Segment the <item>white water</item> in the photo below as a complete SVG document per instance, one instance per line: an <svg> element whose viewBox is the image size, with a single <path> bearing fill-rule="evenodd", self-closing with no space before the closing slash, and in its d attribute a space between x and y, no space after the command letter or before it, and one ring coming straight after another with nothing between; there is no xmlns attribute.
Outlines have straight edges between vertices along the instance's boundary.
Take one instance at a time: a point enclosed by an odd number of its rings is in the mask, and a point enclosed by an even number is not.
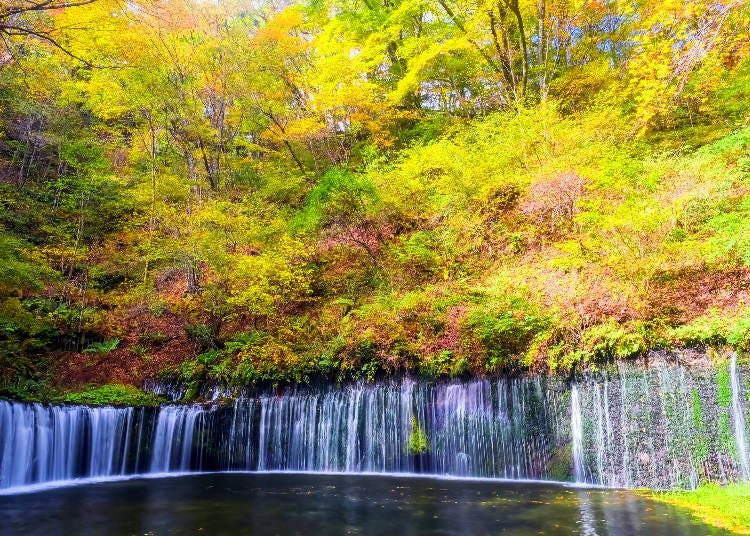
<svg viewBox="0 0 750 536"><path fill-rule="evenodd" d="M567 411L557 405L558 394L546 391L541 378L442 384L423 384L407 381L371 385L359 384L341 389L291 391L285 394L238 399L232 408L201 405L168 405L155 410L32 405L0 401L0 489L61 480L118 476L136 473L163 473L202 470L259 470L390 473L430 472L434 474L515 479L551 478L547 468L566 430ZM429 451L418 457L407 451L414 418L426 433Z"/></svg>
<svg viewBox="0 0 750 536"><path fill-rule="evenodd" d="M237 399L231 408L213 405L167 405L155 410L133 408L49 406L0 401L0 489L15 489L83 478L119 478L134 474L171 474L195 471L281 471L409 474L418 473L455 477L536 480L568 480L611 487L692 488L704 477L721 480L748 475L748 451L738 366L735 359L730 366L732 394L731 414L739 458L736 466L717 432L723 408L718 406L715 374L702 373L670 363L652 363L649 369L625 364L613 375L567 387L543 377L442 383L391 382L314 390L289 390L281 394ZM408 451L413 419L426 435L428 452L417 457ZM570 392L570 404L564 403L567 388Z"/></svg>
<svg viewBox="0 0 750 536"><path fill-rule="evenodd" d="M4 488L81 477L94 477L120 475L126 473L133 460L129 457L129 445L132 428L143 419L143 412L132 408L118 409L109 407L89 408L80 406L52 407L35 404L23 404L0 401L0 488Z"/></svg>
<svg viewBox="0 0 750 536"><path fill-rule="evenodd" d="M342 471L347 472L414 472L417 461L407 450L413 419L427 433L429 470L441 474L512 478L541 478L546 476L545 466L551 454L552 444L556 441L555 422L567 418L556 407L555 396L545 397L541 384L534 380L502 380L493 383L487 380L431 386L406 381L399 384L357 385L348 389L260 397L259 410L258 470Z"/></svg>
<svg viewBox="0 0 750 536"><path fill-rule="evenodd" d="M202 406L164 406L159 413L153 443L153 455L151 461L150 470L157 473L175 471L184 472L190 470L193 451L193 440L195 435L196 421L202 420L203 412Z"/></svg>
<svg viewBox="0 0 750 536"><path fill-rule="evenodd" d="M413 479L420 479L473 482L504 482L518 484L554 485L573 488L577 490L584 489L604 489L595 485L584 485L563 481L532 479L510 479L445 475L426 473L361 472L319 471L256 471L199 471L156 473L138 473L134 474L104 477L81 478L66 480L60 480L0 489L0 496L4 496L31 493L66 487L144 479L176 478L210 474L285 475L311 475L383 477L390 478L397 477Z"/></svg>
<svg viewBox="0 0 750 536"><path fill-rule="evenodd" d="M582 483L586 481L585 476L583 446L583 429L580 402L580 398L577 385L573 385L571 391L571 426L573 469L575 482Z"/></svg>
<svg viewBox="0 0 750 536"><path fill-rule="evenodd" d="M732 398L731 411L734 428L736 449L742 477L746 479L750 479L750 460L748 457L748 446L746 434L746 425L742 406L740 401L741 391L737 363L736 354L733 354L731 359L730 368L730 383Z"/></svg>

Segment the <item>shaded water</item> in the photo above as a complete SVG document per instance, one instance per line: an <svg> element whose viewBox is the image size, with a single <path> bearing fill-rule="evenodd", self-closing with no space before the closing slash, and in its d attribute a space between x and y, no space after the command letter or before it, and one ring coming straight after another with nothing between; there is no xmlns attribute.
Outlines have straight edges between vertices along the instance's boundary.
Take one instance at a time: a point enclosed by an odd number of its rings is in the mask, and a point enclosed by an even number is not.
<svg viewBox="0 0 750 536"><path fill-rule="evenodd" d="M727 532L698 523L685 512L626 491L577 489L551 485L447 480L383 476L275 474L206 474L175 478L140 480L63 488L32 494L4 497L0 504L3 534L7 536L132 535L200 534L223 535L247 534L262 535L286 534L459 535L510 534L520 536L536 534L573 534L605 536L632 536L642 534L652 536L696 536L723 535Z"/></svg>

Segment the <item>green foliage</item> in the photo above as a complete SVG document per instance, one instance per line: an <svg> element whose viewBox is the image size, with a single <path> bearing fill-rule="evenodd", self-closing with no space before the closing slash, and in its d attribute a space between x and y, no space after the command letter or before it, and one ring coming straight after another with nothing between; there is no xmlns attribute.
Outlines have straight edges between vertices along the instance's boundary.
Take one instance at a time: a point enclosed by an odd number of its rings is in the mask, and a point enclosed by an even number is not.
<svg viewBox="0 0 750 536"><path fill-rule="evenodd" d="M355 363L358 363L360 367L358 371L354 372L356 377L364 378L369 381L374 380L375 375L380 367L376 352L376 346L374 342L368 339L360 341L360 342L355 351Z"/></svg>
<svg viewBox="0 0 750 536"><path fill-rule="evenodd" d="M447 256L445 250L450 248L450 245L446 243L432 231L419 231L406 238L404 238L400 247L394 248L393 254L397 260L407 266L409 270L420 271L429 274L437 273L443 263L443 259Z"/></svg>
<svg viewBox="0 0 750 536"><path fill-rule="evenodd" d="M584 334L582 343L584 347L591 355L593 359L600 359L614 357L622 359L633 356L644 350L646 346L641 335L637 333L630 332L624 327L611 321L606 324L600 324L587 330Z"/></svg>
<svg viewBox="0 0 750 536"><path fill-rule="evenodd" d="M224 349L226 353L235 353L253 346L261 342L267 335L267 333L260 331L254 331L249 333L240 333L235 335L229 340L224 343Z"/></svg>
<svg viewBox="0 0 750 536"><path fill-rule="evenodd" d="M43 379L41 380L19 377L15 377L12 383L4 383L0 384L0 396L7 397L11 399L32 402L48 401L54 395L54 391L50 389L47 381Z"/></svg>
<svg viewBox="0 0 750 536"><path fill-rule="evenodd" d="M50 278L54 276L54 272L33 262L29 257L29 245L10 235L0 225L0 293L25 289L38 289L43 278Z"/></svg>
<svg viewBox="0 0 750 536"><path fill-rule="evenodd" d="M142 345L136 344L137 345L132 345L129 349L133 354L139 357L144 358L148 352L149 350L148 348Z"/></svg>
<svg viewBox="0 0 750 536"><path fill-rule="evenodd" d="M729 411L724 409L719 415L718 435L718 439L721 450L736 460L737 458L737 452L736 443L733 432Z"/></svg>
<svg viewBox="0 0 750 536"><path fill-rule="evenodd" d="M323 176L309 194L302 210L295 218L292 223L294 229L302 232L313 230L343 222L356 222L360 221L373 211L379 200L377 190L366 176L352 173L343 169L332 169Z"/></svg>
<svg viewBox="0 0 750 536"><path fill-rule="evenodd" d="M421 455L429 453L429 440L426 433L419 425L416 416L412 416L411 425L411 432L408 439L407 446L407 452L411 455Z"/></svg>
<svg viewBox="0 0 750 536"><path fill-rule="evenodd" d="M679 11L664 3L546 3L547 24L531 4L516 3L518 14L500 6L401 0L366 7L332 0L318 0L263 14L231 2L204 6L205 16L184 17L187 3L177 0L123 17L106 2L51 12L43 20L73 56L43 40L9 36L9 55L0 74L0 381L27 393L58 367L91 366L104 373L108 360L78 362L73 358L90 340L89 353L111 353L117 339L136 341L127 355L134 382L145 367L174 361L174 345L192 342L178 370L196 396L205 380L242 383L303 381L316 374L340 380L415 370L435 376L531 369L564 372L665 347L704 346L750 350L746 271L750 261L749 63L746 35L750 12L745 4L726 11L709 44L694 22L717 23L712 5L691 0ZM543 60L520 47L519 35L565 62ZM555 39L552 27L577 28L576 39ZM72 57L89 57L92 64L126 68L88 69ZM19 23L32 30L41 19L23 16Z"/></svg>
<svg viewBox="0 0 750 536"><path fill-rule="evenodd" d="M185 326L185 332L189 340L194 341L201 349L206 349L210 347L214 344L214 334L210 326L203 324L189 324Z"/></svg>
<svg viewBox="0 0 750 536"><path fill-rule="evenodd" d="M58 401L67 403L91 405L142 406L155 406L164 401L156 395L150 393L146 393L136 387L128 385L112 384L97 386L91 386L82 391L69 393L59 397Z"/></svg>
<svg viewBox="0 0 750 536"><path fill-rule="evenodd" d="M727 336L727 342L735 348L744 351L750 351L750 314L746 314L737 320Z"/></svg>
<svg viewBox="0 0 750 536"><path fill-rule="evenodd" d="M691 396L691 401L693 422L693 426L695 433L695 438L691 447L691 451L693 456L694 462L697 466L701 467L703 462L707 459L710 453L709 441L705 431L705 426L703 420L702 405L698 391L693 388Z"/></svg>
<svg viewBox="0 0 750 536"><path fill-rule="evenodd" d="M346 341L343 337L339 335L330 341L318 360L317 368L323 375L331 375L342 366L342 355L347 346Z"/></svg>
<svg viewBox="0 0 750 536"><path fill-rule="evenodd" d="M82 351L85 353L108 354L115 350L121 342L119 338L113 338L101 342L97 342L90 344L87 348Z"/></svg>
<svg viewBox="0 0 750 536"><path fill-rule="evenodd" d="M505 369L514 369L529 365L529 358L526 354L535 338L544 334L550 323L550 319L543 315L534 314L529 306L521 300L513 300L507 309L496 307L484 307L473 310L467 317L467 325L470 337L475 338L481 342L485 357L485 370L490 371Z"/></svg>
<svg viewBox="0 0 750 536"><path fill-rule="evenodd" d="M672 331L673 337L686 346L702 345L717 346L726 343L726 334L723 320L715 317L713 318L701 317L692 323L687 325L679 326Z"/></svg>
<svg viewBox="0 0 750 536"><path fill-rule="evenodd" d="M457 378L465 376L469 373L469 364L467 358L461 358L456 360L451 366L450 371L450 376L453 378Z"/></svg>
<svg viewBox="0 0 750 536"><path fill-rule="evenodd" d="M211 350L197 355L192 359L183 361L180 366L180 378L184 381L191 382L197 380L202 380L208 377L210 369L221 359L223 354L221 350Z"/></svg>
<svg viewBox="0 0 750 536"><path fill-rule="evenodd" d="M731 211L717 215L706 222L706 228L714 232L713 236L708 241L710 260L729 256L738 260L746 266L750 266L750 195L745 195L734 206L728 207Z"/></svg>

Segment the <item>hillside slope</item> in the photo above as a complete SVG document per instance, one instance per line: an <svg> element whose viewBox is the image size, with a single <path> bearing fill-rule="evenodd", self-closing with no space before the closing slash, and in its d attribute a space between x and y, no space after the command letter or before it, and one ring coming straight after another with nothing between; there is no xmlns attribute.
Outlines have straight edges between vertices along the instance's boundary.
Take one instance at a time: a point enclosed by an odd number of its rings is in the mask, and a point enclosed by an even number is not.
<svg viewBox="0 0 750 536"><path fill-rule="evenodd" d="M568 373L661 348L691 346L750 348L750 63L747 57L749 16L744 4L687 3L684 12L645 1L636 14L621 12L616 36L603 27L615 6L584 7L591 23L568 22L587 39L552 40L544 22L562 17L554 1L545 15L522 3L519 21L502 28L509 47L520 46L522 32L556 50L548 59L512 55L508 73L490 69L506 57L477 36L491 36L485 21L446 17L445 3L383 5L366 12L337 2L302 5L261 15L184 2L118 17L107 1L85 11L70 9L23 21L65 33L64 50L45 41L8 41L0 81L0 395L23 398L58 398L91 384L141 384L145 378L166 376L197 385L207 380L236 384L300 382L319 377L342 380L408 371L433 377L529 371ZM515 73L528 77L525 88L511 84ZM708 24L720 38L701 42ZM98 31L76 32L77 27L95 23ZM701 58L685 42L706 48ZM671 32L654 31L654 20Z"/></svg>

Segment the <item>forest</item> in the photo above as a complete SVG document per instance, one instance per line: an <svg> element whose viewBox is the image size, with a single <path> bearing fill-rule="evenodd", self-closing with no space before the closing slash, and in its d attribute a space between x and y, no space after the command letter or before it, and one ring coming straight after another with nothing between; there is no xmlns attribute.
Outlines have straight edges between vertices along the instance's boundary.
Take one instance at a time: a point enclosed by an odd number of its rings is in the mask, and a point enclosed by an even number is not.
<svg viewBox="0 0 750 536"><path fill-rule="evenodd" d="M238 386L353 380L408 374L440 378L547 371L567 375L666 348L750 348L750 6L743 0L313 0L280 4L227 0L4 0L0 13L0 396L30 400L148 404L156 400L139 389L147 378L176 379L189 386L188 400L207 382Z"/></svg>

